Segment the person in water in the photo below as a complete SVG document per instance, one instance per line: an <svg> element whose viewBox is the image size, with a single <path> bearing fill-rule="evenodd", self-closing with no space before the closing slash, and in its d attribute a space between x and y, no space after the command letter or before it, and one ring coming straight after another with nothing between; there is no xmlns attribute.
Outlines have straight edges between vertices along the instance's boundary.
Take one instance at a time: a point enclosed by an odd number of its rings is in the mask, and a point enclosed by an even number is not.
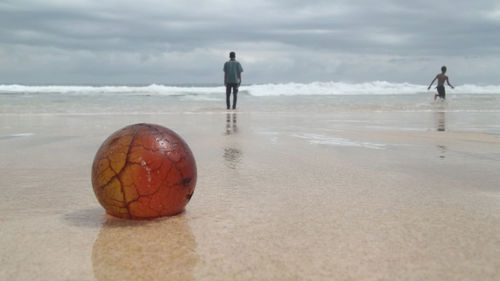
<svg viewBox="0 0 500 281"><path fill-rule="evenodd" d="M441 73L437 74L435 78L433 79L428 88L429 91L432 85L436 80L438 81L437 86L437 88L438 94L435 94L434 99L435 101L438 96L442 99L444 100L446 95L445 90L444 83L446 82L453 90L454 88L455 87L451 85L448 78L445 74L447 70L446 66L442 66L441 69Z"/></svg>
<svg viewBox="0 0 500 281"><path fill-rule="evenodd" d="M223 68L224 74L224 83L226 87L226 101L227 109L230 109L230 101L231 89L233 92L233 100L232 109L236 109L237 95L239 87L241 84L241 74L243 71L241 64L234 58L236 57L235 52L230 52L230 60L225 63Z"/></svg>

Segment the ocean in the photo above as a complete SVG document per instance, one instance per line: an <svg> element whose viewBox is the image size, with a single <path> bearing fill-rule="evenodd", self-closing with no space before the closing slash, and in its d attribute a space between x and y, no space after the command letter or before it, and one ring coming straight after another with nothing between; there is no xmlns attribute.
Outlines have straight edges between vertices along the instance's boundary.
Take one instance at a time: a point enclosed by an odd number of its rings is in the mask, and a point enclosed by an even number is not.
<svg viewBox="0 0 500 281"><path fill-rule="evenodd" d="M462 131L472 131L500 135L500 85L459 85L454 89L447 88L447 101L433 101L435 89L427 90L427 86L407 83L393 83L381 81L363 83L318 82L304 84L298 83L247 85L242 85L238 99L238 114L251 115L255 118L272 118L276 116L290 115L317 119L318 128L326 128L343 129L357 127L376 129ZM223 86L203 85L186 85L180 86L158 85L136 86L44 86L0 85L0 116L75 115L155 115L182 114L214 114L225 113L225 90Z"/></svg>

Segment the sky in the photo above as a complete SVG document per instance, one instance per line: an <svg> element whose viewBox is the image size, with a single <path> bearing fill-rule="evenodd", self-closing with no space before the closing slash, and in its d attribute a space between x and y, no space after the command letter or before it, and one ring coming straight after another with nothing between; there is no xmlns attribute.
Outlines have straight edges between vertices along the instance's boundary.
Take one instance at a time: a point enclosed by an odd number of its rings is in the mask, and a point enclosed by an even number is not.
<svg viewBox="0 0 500 281"><path fill-rule="evenodd" d="M440 70L442 65L447 65L450 82L457 84L500 85L500 0L421 0L415 1L393 0L299 0L204 1L198 0L169 1L161 0L0 0L0 84L51 85L138 85L161 84L221 84L223 80L222 67L231 50L235 52L244 69L242 84L286 83L292 82L307 83L316 81L357 82L382 81L428 84Z"/></svg>

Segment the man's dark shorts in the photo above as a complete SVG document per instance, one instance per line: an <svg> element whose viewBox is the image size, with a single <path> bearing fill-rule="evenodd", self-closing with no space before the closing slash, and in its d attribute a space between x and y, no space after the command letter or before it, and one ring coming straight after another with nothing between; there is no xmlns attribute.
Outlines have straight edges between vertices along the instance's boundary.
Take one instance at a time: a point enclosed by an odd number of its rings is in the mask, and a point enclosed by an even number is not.
<svg viewBox="0 0 500 281"><path fill-rule="evenodd" d="M230 83L226 84L226 93L228 96L231 92L231 88L234 94L237 94L238 93L238 89L239 85L236 83Z"/></svg>
<svg viewBox="0 0 500 281"><path fill-rule="evenodd" d="M445 99L445 88L442 84L441 86L437 86L437 88L438 94L440 98Z"/></svg>

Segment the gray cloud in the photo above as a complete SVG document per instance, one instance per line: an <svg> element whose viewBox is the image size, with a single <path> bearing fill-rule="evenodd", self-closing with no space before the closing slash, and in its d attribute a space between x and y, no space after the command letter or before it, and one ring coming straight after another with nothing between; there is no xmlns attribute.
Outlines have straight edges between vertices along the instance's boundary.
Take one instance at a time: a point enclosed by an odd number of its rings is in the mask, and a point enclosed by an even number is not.
<svg viewBox="0 0 500 281"><path fill-rule="evenodd" d="M397 82L405 81L426 84L442 64L446 64L458 83L497 83L500 48L500 5L495 1L422 1L404 2L393 0L369 1L246 1L250 4L231 1L133 1L49 0L15 1L3 0L0 6L0 83L57 84L221 83L221 66L230 50L235 50L245 69L244 78L247 83L286 82L387 80Z"/></svg>

